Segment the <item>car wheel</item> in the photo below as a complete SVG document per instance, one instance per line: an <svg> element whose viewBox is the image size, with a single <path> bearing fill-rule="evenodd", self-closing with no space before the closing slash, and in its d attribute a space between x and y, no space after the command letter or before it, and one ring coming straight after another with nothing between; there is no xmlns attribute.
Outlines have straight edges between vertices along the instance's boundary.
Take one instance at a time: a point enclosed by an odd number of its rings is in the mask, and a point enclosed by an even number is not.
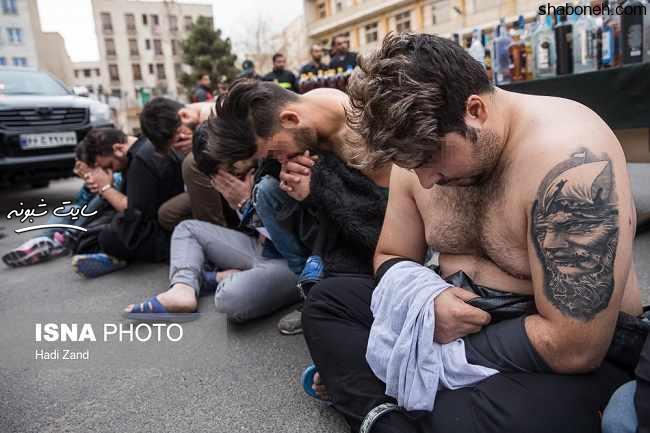
<svg viewBox="0 0 650 433"><path fill-rule="evenodd" d="M33 189L45 188L49 186L50 182L49 180L44 180L46 181L39 181L31 182L30 185Z"/></svg>

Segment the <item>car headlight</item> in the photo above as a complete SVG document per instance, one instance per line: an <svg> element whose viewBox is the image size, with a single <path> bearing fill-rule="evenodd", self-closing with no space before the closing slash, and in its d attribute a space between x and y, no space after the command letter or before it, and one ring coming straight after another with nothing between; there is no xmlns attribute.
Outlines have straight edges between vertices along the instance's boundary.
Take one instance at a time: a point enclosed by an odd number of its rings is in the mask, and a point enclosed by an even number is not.
<svg viewBox="0 0 650 433"><path fill-rule="evenodd" d="M111 115L111 111L108 105L99 103L90 106L90 120L91 124L96 125L104 125L112 123Z"/></svg>

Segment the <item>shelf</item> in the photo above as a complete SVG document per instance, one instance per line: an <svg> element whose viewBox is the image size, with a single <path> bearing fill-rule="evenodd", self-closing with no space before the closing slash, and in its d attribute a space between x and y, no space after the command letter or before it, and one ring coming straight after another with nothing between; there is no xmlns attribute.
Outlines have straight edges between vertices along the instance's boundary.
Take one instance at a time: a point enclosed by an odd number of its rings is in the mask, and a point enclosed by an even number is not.
<svg viewBox="0 0 650 433"><path fill-rule="evenodd" d="M560 76L544 79L513 83L498 87L515 92L529 94L561 97L574 100L587 106L600 115L612 129L623 129L650 128L650 63L644 63L585 73Z"/></svg>

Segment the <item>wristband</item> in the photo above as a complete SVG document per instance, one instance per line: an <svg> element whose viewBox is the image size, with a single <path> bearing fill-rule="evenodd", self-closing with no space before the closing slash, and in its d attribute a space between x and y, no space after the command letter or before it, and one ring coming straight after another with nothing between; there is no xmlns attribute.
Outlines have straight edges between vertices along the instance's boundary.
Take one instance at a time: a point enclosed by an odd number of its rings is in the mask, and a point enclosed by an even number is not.
<svg viewBox="0 0 650 433"><path fill-rule="evenodd" d="M110 184L108 184L106 185L100 189L99 194L100 196L106 191L109 189L113 188L114 187Z"/></svg>

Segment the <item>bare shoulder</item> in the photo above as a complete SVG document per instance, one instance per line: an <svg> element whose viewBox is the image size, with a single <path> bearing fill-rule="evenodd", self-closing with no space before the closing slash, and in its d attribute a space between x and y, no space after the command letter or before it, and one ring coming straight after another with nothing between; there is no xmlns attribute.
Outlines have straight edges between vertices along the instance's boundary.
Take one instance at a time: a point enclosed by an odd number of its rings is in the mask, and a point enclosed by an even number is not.
<svg viewBox="0 0 650 433"><path fill-rule="evenodd" d="M560 179L580 177L584 182L590 181L604 173L608 173L618 192L629 192L629 182L625 158L620 143L612 131L601 118L588 108L576 102L558 98L546 98L546 106L538 113L532 127L523 128L524 132L517 136L510 158L510 167L511 179L518 187L520 200L527 207L540 198L540 190L555 186ZM572 185L564 184L563 189L569 189ZM627 202L630 197L619 197Z"/></svg>

